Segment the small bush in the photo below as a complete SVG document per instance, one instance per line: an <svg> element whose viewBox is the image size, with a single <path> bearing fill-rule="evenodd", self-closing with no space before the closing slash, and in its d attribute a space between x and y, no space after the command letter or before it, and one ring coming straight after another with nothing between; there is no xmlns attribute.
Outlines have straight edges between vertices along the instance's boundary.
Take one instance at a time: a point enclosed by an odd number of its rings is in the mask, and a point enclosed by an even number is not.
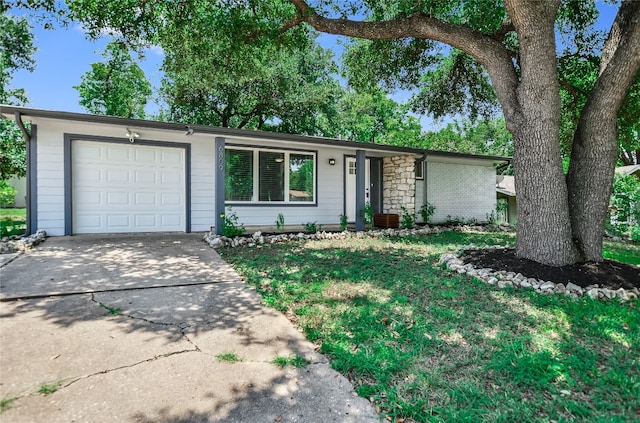
<svg viewBox="0 0 640 423"><path fill-rule="evenodd" d="M347 229L348 225L348 216L345 214L341 214L339 215L340 221L340 227L341 231L345 231Z"/></svg>
<svg viewBox="0 0 640 423"><path fill-rule="evenodd" d="M406 229L410 229L414 228L415 224L415 217L413 214L409 213L406 207L405 206L401 206L402 214L402 216L400 224L402 228Z"/></svg>
<svg viewBox="0 0 640 423"><path fill-rule="evenodd" d="M17 192L15 188L7 183L7 181L0 181L0 206L9 206L14 204L15 200L15 196Z"/></svg>
<svg viewBox="0 0 640 423"><path fill-rule="evenodd" d="M640 242L640 224L634 224L631 228L630 233L631 231L631 240L634 242Z"/></svg>
<svg viewBox="0 0 640 423"><path fill-rule="evenodd" d="M429 223L431 218L435 212L436 208L435 205L433 205L427 202L428 203L423 204L420 209L419 212L421 216L424 223Z"/></svg>
<svg viewBox="0 0 640 423"><path fill-rule="evenodd" d="M282 213L279 213L276 220L276 227L278 232L282 232L284 229L284 217Z"/></svg>
<svg viewBox="0 0 640 423"><path fill-rule="evenodd" d="M366 202L364 209L361 210L360 215L363 220L364 220L366 228L367 227L371 227L373 223L374 210L370 202Z"/></svg>
<svg viewBox="0 0 640 423"><path fill-rule="evenodd" d="M316 233L322 229L322 225L317 225L317 222L306 222L308 223L303 223L304 230L308 233Z"/></svg>
<svg viewBox="0 0 640 423"><path fill-rule="evenodd" d="M233 211L230 205L227 209L227 213L222 214L223 220L223 228L222 233L224 236L232 238L232 237L241 236L245 234L246 230L243 225L239 224L237 214Z"/></svg>

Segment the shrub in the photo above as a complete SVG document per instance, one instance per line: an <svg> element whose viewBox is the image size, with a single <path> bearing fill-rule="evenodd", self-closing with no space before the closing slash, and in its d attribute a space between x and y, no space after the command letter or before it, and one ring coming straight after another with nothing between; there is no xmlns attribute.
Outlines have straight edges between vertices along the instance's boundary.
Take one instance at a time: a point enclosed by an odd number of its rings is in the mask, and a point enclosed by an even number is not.
<svg viewBox="0 0 640 423"><path fill-rule="evenodd" d="M633 225L630 232L631 232L631 240L635 242L640 242L640 224L637 223Z"/></svg>
<svg viewBox="0 0 640 423"><path fill-rule="evenodd" d="M339 215L340 221L340 227L341 231L345 231L347 229L348 223L348 216L345 214L341 214Z"/></svg>
<svg viewBox="0 0 640 423"><path fill-rule="evenodd" d="M308 222L303 224L304 228L305 231L309 233L316 233L323 228L321 227L323 226L315 224L318 222L313 221L315 222Z"/></svg>
<svg viewBox="0 0 640 423"><path fill-rule="evenodd" d="M7 181L0 181L0 205L4 206L8 206L13 205L15 201L16 189L12 186L7 183Z"/></svg>
<svg viewBox="0 0 640 423"><path fill-rule="evenodd" d="M360 214L365 223L366 228L367 227L371 227L373 223L374 210L370 202L366 202L364 209L362 209Z"/></svg>
<svg viewBox="0 0 640 423"><path fill-rule="evenodd" d="M277 231L281 232L282 231L284 230L284 217L282 213L279 213L276 220L276 225Z"/></svg>
<svg viewBox="0 0 640 423"><path fill-rule="evenodd" d="M607 228L617 235L628 236L633 230L633 226L640 221L640 181L632 175L616 175L614 179L609 209L609 217L607 221Z"/></svg>
<svg viewBox="0 0 640 423"><path fill-rule="evenodd" d="M431 218L435 212L436 208L436 206L431 204L427 202L427 203L423 204L420 209L419 212L421 216L424 223L429 223Z"/></svg>
<svg viewBox="0 0 640 423"><path fill-rule="evenodd" d="M227 209L227 213L222 214L223 222L223 227L222 234L227 237L232 237L241 236L245 234L246 230L243 225L239 225L238 220L237 214L233 211L230 205Z"/></svg>
<svg viewBox="0 0 640 423"><path fill-rule="evenodd" d="M410 229L414 228L415 224L415 217L413 214L409 213L406 207L405 206L401 206L402 213L402 217L400 223L401 227L405 229Z"/></svg>

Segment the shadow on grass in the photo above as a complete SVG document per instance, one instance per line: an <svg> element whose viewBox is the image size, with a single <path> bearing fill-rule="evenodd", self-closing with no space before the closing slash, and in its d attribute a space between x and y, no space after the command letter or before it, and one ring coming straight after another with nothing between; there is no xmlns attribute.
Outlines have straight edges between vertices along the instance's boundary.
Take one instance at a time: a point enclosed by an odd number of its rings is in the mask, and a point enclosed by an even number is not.
<svg viewBox="0 0 640 423"><path fill-rule="evenodd" d="M282 310L293 310L295 318L310 339L321 344L321 350L331 356L332 366L350 377L361 395L374 398L388 416L402 418L411 417L417 420L512 420L533 421L538 419L585 420L616 418L622 421L633 421L640 413L640 371L637 357L640 350L640 315L637 302L628 304L596 302L588 299L573 300L564 296L544 296L528 290L500 290L466 276L453 275L433 266L432 260L440 254L468 244L505 243L514 239L512 234L498 234L489 240L485 235L444 233L435 235L394 240L353 240L337 243L332 241L274 246L260 250L228 250L224 254L263 295L268 303Z"/></svg>

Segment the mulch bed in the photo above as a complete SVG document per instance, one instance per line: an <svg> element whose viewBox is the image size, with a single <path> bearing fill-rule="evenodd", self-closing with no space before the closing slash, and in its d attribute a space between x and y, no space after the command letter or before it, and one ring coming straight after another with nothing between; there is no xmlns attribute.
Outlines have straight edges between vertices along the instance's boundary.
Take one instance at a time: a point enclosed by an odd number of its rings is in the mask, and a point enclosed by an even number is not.
<svg viewBox="0 0 640 423"><path fill-rule="evenodd" d="M605 287L616 290L622 287L628 290L635 288L640 289L640 267L607 260L600 262L587 262L561 267L551 267L530 260L517 257L514 249L481 249L477 250L465 250L461 259L466 263L471 263L477 268L490 268L496 271L505 271L519 273L529 278L566 284L570 282L584 288L588 286L598 284L601 288Z"/></svg>

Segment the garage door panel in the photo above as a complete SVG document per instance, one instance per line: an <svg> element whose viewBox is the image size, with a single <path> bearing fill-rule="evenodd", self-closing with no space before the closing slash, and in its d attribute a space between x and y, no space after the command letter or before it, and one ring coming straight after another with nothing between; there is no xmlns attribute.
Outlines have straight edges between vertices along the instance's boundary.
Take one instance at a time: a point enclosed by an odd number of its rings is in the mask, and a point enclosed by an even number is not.
<svg viewBox="0 0 640 423"><path fill-rule="evenodd" d="M138 184L157 184L157 172L152 170L135 170L134 172L135 178L135 182Z"/></svg>
<svg viewBox="0 0 640 423"><path fill-rule="evenodd" d="M180 184L182 183L182 176L180 172L174 171L163 170L162 172L161 170L161 182L163 185L167 184L171 185Z"/></svg>
<svg viewBox="0 0 640 423"><path fill-rule="evenodd" d="M107 195L107 204L111 206L125 206L130 205L130 194L127 192L108 192Z"/></svg>
<svg viewBox="0 0 640 423"><path fill-rule="evenodd" d="M75 141L72 143L73 227L74 233L98 233L184 231L186 226L185 199L185 163L184 150L180 148L131 145L117 145L88 141Z"/></svg>
<svg viewBox="0 0 640 423"><path fill-rule="evenodd" d="M160 196L161 200L160 204L163 205L170 205L177 206L184 202L184 201L181 195L176 194L172 193L161 193Z"/></svg>
<svg viewBox="0 0 640 423"><path fill-rule="evenodd" d="M109 162L113 161L124 162L128 162L130 159L130 148L113 147L105 146L107 153L106 157Z"/></svg>
<svg viewBox="0 0 640 423"><path fill-rule="evenodd" d="M165 151L166 152L162 152L161 162L164 164L172 165L180 163L182 159L180 154L175 152L171 152Z"/></svg>
<svg viewBox="0 0 640 423"><path fill-rule="evenodd" d="M139 163L151 163L155 164L157 161L156 152L152 150L137 150L135 153L135 161Z"/></svg>
<svg viewBox="0 0 640 423"><path fill-rule="evenodd" d="M144 192L139 192L135 193L135 201L136 205L141 206L153 206L157 205L157 197L156 193Z"/></svg>

